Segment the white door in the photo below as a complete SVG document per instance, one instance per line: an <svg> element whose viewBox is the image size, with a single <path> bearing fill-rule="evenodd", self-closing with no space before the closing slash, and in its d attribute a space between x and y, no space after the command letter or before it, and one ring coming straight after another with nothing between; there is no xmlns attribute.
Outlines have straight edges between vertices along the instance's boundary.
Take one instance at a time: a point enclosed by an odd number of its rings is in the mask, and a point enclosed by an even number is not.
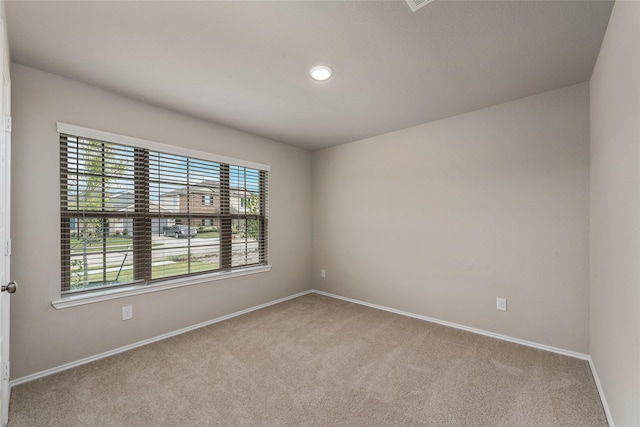
<svg viewBox="0 0 640 427"><path fill-rule="evenodd" d="M1 426L6 426L8 419L8 407L10 394L9 373L9 294L15 291L15 283L10 282L10 170L11 148L10 93L9 62L8 46L4 8L4 2L0 2L0 10L0 48L1 54L0 77L0 246L0 283L2 291L0 293L0 390L1 412Z"/></svg>

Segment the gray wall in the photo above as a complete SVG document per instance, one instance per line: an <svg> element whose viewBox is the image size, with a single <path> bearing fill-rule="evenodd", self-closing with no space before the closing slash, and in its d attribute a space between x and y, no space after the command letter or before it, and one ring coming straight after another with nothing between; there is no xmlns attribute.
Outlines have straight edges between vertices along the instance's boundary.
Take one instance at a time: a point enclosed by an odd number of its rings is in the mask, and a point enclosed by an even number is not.
<svg viewBox="0 0 640 427"><path fill-rule="evenodd" d="M588 353L588 224L589 92L585 83L317 152L313 156L313 287L332 293L522 339L584 353ZM508 313L496 311L496 297L508 297ZM326 268L327 278L320 278L320 268Z"/></svg>
<svg viewBox="0 0 640 427"><path fill-rule="evenodd" d="M11 69L13 104L12 278L22 284L19 292L12 296L11 325L12 378L17 378L208 320L242 309L309 289L311 218L311 155L306 151L146 105L90 86L14 64ZM60 270L59 213L59 165L57 121L69 123L271 165L269 194L270 198L270 262L273 266L271 272L252 275L60 310L51 307L51 301L59 296ZM121 322L121 306L133 305L134 319Z"/></svg>
<svg viewBox="0 0 640 427"><path fill-rule="evenodd" d="M590 230L591 240L590 279L590 351L616 426L640 426L640 24L640 2L616 2L590 84L591 102L591 196L590 200L591 214Z"/></svg>

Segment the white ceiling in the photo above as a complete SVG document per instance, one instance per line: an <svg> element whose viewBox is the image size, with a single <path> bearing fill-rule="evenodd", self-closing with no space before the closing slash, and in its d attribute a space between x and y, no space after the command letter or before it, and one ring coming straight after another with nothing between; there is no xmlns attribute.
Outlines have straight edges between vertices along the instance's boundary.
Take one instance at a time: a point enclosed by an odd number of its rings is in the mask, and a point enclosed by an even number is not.
<svg viewBox="0 0 640 427"><path fill-rule="evenodd" d="M14 62L102 87L145 102L311 150L345 143L589 80L602 41L613 3L608 1L434 1L413 14L404 0L394 1L222 1L118 2L7 1L6 7L11 55ZM322 63L335 69L332 79L319 84L308 78L309 67Z"/></svg>

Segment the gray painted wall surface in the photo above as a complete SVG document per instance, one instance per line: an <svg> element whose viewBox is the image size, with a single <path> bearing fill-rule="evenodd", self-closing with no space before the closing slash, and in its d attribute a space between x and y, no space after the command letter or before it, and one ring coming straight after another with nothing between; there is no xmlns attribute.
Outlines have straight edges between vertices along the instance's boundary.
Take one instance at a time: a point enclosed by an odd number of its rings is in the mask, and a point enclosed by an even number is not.
<svg viewBox="0 0 640 427"><path fill-rule="evenodd" d="M640 426L640 24L640 2L616 2L590 84L591 102L591 172L590 176L591 194L590 249L590 351L616 426Z"/></svg>
<svg viewBox="0 0 640 427"><path fill-rule="evenodd" d="M310 152L143 104L94 87L14 64L11 69L13 106L12 278L21 284L19 292L12 296L11 323L11 346L12 378L17 378L189 326L233 312L309 289L311 218ZM53 309L50 302L59 296L60 270L59 213L59 155L56 121L63 122L271 165L269 194L270 214L269 231L271 272L263 273L60 310ZM121 306L133 305L134 318L128 321L121 321Z"/></svg>
<svg viewBox="0 0 640 427"><path fill-rule="evenodd" d="M582 353L588 353L588 234L589 94L585 83L317 152L313 156L313 288L430 317ZM496 311L496 297L508 298L508 312ZM320 268L326 268L327 278L320 278Z"/></svg>

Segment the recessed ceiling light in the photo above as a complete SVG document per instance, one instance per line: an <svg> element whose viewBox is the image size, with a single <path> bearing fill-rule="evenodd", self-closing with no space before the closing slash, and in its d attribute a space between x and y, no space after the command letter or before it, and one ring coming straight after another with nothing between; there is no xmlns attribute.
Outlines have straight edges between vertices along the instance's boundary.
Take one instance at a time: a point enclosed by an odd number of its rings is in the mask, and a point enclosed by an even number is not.
<svg viewBox="0 0 640 427"><path fill-rule="evenodd" d="M313 79L317 81L324 81L330 78L332 74L332 69L326 66L315 66L310 69L310 74Z"/></svg>

